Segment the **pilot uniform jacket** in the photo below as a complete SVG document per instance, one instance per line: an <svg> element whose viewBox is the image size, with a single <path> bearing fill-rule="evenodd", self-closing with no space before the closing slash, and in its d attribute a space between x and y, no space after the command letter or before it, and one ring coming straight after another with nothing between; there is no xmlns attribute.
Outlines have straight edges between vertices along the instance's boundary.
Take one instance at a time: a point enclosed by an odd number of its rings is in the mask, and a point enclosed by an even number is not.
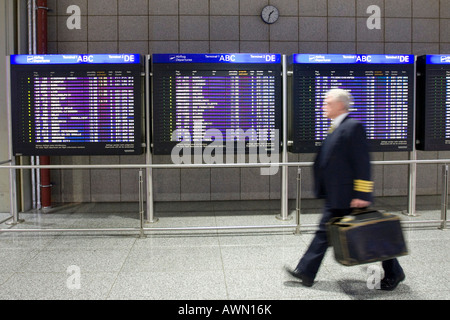
<svg viewBox="0 0 450 320"><path fill-rule="evenodd" d="M317 154L314 166L315 193L317 197L326 199L326 203L329 208L338 209L349 209L352 199L359 199L372 202L373 183L371 179L370 158L365 129L361 123L347 116L333 132L329 133Z"/></svg>

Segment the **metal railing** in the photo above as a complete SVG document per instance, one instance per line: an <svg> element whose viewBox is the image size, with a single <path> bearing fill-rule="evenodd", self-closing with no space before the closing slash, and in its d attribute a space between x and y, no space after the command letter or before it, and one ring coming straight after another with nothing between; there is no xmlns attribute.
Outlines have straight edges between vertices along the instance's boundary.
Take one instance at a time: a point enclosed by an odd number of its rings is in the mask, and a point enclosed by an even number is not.
<svg viewBox="0 0 450 320"><path fill-rule="evenodd" d="M140 171L138 180L139 188L139 227L121 228L32 228L26 229L16 228L0 229L0 232L103 232L139 232L140 237L144 237L146 231L172 231L195 230L223 230L278 229L293 229L297 235L302 227L315 227L319 224L301 224L301 167L312 167L313 162L291 162L269 163L235 163L213 164L109 164L87 165L15 165L13 160L0 161L0 170L10 170L11 174L17 170L38 169L59 169L63 170L76 169L136 169ZM152 204L146 208L153 208L153 197L152 190L148 191L145 197L144 192L144 174L143 170L156 169L221 168L241 168L256 167L261 168L274 166L285 168L292 167L298 167L297 178L297 190L295 216L295 224L258 225L236 226L211 226L189 227L145 227L145 221L152 223L157 221L153 212L145 219L145 201ZM441 229L447 228L448 189L448 165L450 159L438 159L436 160L403 160L381 161L372 161L372 165L396 165L429 164L443 164L441 220L434 220L402 221L406 225L439 223ZM281 217L285 220L291 219L286 204L288 200L287 188L284 188L281 197ZM11 199L11 217L0 222L0 224L13 219L12 225L20 224L19 214L13 204L15 200L15 192ZM415 186L409 186L409 196L416 197L415 192L411 195L411 190L415 190ZM413 216L415 208L408 208L408 215ZM287 179L286 175L282 180Z"/></svg>

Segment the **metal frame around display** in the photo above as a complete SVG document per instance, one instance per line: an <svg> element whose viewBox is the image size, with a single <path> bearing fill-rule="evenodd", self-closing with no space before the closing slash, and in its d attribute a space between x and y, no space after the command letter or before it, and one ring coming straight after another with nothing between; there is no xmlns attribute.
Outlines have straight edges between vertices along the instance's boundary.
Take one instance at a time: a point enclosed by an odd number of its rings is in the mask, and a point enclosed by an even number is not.
<svg viewBox="0 0 450 320"><path fill-rule="evenodd" d="M10 160L0 161L0 170L10 170L10 176L9 182L10 188L10 217L0 222L0 224L13 220L8 224L15 225L20 224L17 202L17 191L16 170L49 169L69 170L74 169L135 169L140 171L138 180L139 188L139 227L120 228L16 228L0 229L0 233L5 232L110 232L139 232L140 236L145 236L145 232L166 231L204 230L285 229L294 229L296 233L300 233L301 227L317 227L317 224L300 224L301 208L301 167L312 167L313 162L289 162L287 148L287 114L288 108L287 101L287 70L286 55L283 55L283 111L283 137L281 163L243 163L221 164L154 164L151 149L150 133L151 85L150 61L146 58L145 71L146 96L145 100L146 148L146 164L58 165L16 165L12 147L11 99L10 94L10 65L8 59L7 66L7 77L8 103L7 107L9 148L9 154ZM153 182L153 169L182 169L205 168L263 168L273 166L281 167L281 203L280 214L275 217L281 220L290 220L293 216L289 214L288 201L288 167L298 167L297 182L296 220L294 224L238 226L180 227L145 227L146 222L152 224L157 222L154 211ZM416 209L416 186L417 164L444 164L443 171L441 220L404 221L403 224L440 224L440 228L445 229L447 224L448 190L448 166L450 159L417 160L415 146L412 152L410 154L410 160L394 161L372 161L372 165L409 165L408 216L414 216ZM146 172L147 192L145 197L143 189L144 169Z"/></svg>

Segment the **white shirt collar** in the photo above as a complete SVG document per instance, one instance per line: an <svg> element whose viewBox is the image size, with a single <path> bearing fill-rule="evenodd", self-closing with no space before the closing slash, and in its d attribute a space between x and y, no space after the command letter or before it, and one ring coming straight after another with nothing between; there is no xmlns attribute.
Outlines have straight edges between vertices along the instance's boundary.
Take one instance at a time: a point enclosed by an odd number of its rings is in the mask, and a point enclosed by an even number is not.
<svg viewBox="0 0 450 320"><path fill-rule="evenodd" d="M335 129L340 125L343 120L347 117L349 113L344 113L340 115L334 119L333 119L331 124L334 128Z"/></svg>

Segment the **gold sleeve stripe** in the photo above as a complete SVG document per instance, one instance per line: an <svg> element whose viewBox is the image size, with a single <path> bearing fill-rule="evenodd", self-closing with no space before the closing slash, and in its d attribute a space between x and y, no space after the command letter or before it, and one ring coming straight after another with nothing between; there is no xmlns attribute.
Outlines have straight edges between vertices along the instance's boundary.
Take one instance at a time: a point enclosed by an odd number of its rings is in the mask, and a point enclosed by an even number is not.
<svg viewBox="0 0 450 320"><path fill-rule="evenodd" d="M369 193L373 192L374 187L374 183L372 181L360 180L354 180L354 190L358 192L362 192Z"/></svg>

